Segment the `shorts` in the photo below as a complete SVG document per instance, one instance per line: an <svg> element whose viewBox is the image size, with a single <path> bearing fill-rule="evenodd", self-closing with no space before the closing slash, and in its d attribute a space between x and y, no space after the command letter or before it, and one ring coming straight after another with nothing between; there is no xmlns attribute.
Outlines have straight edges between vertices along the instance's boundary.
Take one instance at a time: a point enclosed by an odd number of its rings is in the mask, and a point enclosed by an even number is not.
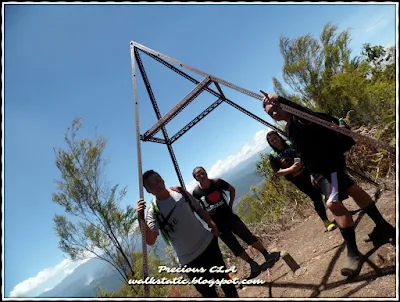
<svg viewBox="0 0 400 302"><path fill-rule="evenodd" d="M354 180L344 171L338 171L340 172L325 173L316 177L316 181L317 181L319 185L323 195L325 195L325 200L328 204L328 202L333 202L342 201L348 198L348 190L351 186L355 184Z"/></svg>
<svg viewBox="0 0 400 302"><path fill-rule="evenodd" d="M234 234L235 234L245 242L246 244L251 245L259 239L254 236L251 232L239 217L234 213L230 218L217 224L219 232L219 236L224 243L229 247L235 256L239 256L244 250L244 249L240 244Z"/></svg>

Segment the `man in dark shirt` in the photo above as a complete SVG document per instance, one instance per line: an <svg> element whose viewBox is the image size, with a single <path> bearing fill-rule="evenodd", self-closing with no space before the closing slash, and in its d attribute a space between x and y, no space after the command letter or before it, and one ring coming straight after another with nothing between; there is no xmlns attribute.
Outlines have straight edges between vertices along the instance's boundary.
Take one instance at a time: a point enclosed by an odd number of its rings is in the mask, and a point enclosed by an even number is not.
<svg viewBox="0 0 400 302"><path fill-rule="evenodd" d="M235 256L239 256L244 260L249 263L251 271L250 278L254 278L259 275L264 268L272 267L280 257L280 252L269 253L258 239L250 231L238 216L232 212L235 195L235 188L225 181L221 179L209 179L204 167L196 167L193 171L193 176L200 184L193 190L193 196L200 201L201 205L208 213L217 226L219 231L219 236L224 243L231 249ZM234 234L235 234L249 245L251 245L263 254L266 262L261 267L248 255L243 247L239 243ZM224 191L229 191L230 195L229 206L227 203L226 196Z"/></svg>
<svg viewBox="0 0 400 302"><path fill-rule="evenodd" d="M328 180L330 184L327 201L327 206L331 211L339 227L347 247L348 256L341 272L343 276L353 276L358 275L361 269L361 256L356 243L354 224L351 214L343 204L342 201L350 195L361 209L375 222L376 226L373 231L369 236L372 241L377 244L394 243L396 238L395 228L384 219L370 196L351 179L345 172L346 167L346 163L340 138L336 132L305 119L299 117L283 110L279 105L281 103L312 115L317 116L314 112L280 96L265 93L261 91L265 96L263 100L263 110L276 121L285 121L287 134L288 139L293 142L297 157L301 158L310 173L322 174Z"/></svg>

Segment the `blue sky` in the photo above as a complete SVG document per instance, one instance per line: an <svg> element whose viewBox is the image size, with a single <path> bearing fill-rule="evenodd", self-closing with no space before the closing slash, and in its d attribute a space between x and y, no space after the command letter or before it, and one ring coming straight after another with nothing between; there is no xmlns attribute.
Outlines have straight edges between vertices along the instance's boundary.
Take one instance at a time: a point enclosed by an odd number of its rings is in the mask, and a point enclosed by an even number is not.
<svg viewBox="0 0 400 302"><path fill-rule="evenodd" d="M53 215L62 213L62 208L51 202L51 194L56 191L55 181L60 175L56 168L53 147L65 147L62 135L75 117L83 117L82 137L93 137L96 131L108 139L106 155L111 161L107 169L107 178L110 182L128 186L128 194L123 203L135 205L139 196L138 186L132 81L129 41L135 41L178 60L255 92L261 89L272 93L272 76L280 79L283 62L278 45L280 35L295 38L308 33L318 37L327 22L332 22L342 30L351 28L353 55L359 55L363 42L387 47L396 43L396 5L285 4L241 5L28 5L19 4L4 7L4 129L4 242L4 264L5 296L33 296L53 287L78 264L66 260L58 247L58 239L53 228ZM186 184L193 185L191 170L201 164L216 177L264 145L265 126L223 103L173 145ZM162 115L171 108L192 89L194 85L141 53L145 67ZM168 186L178 185L178 181L166 147L155 143L142 143L143 171L154 168L163 176ZM166 126L170 137L215 100L214 96L204 93ZM141 134L155 123L156 118L140 76L138 77ZM258 101L222 86L227 97L254 113L269 121ZM194 76L201 81L202 76Z"/></svg>

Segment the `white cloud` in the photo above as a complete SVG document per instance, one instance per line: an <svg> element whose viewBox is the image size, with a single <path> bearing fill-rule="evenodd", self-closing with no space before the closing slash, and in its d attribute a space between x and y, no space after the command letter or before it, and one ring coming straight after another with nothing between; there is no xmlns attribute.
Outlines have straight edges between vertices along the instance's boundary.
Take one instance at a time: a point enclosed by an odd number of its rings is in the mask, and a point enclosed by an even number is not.
<svg viewBox="0 0 400 302"><path fill-rule="evenodd" d="M52 289L66 277L73 272L76 267L84 263L90 259L90 257L83 260L73 261L65 259L54 267L47 268L42 270L34 277L29 278L16 285L10 293L10 297L35 297L46 291Z"/></svg>
<svg viewBox="0 0 400 302"><path fill-rule="evenodd" d="M381 22L385 20L384 16L380 16L379 20L378 20L374 22L372 26L369 27L364 31L368 32L372 31L379 28L379 27L383 27L388 22ZM374 19L376 20L376 18ZM388 20L387 18L386 20Z"/></svg>
<svg viewBox="0 0 400 302"><path fill-rule="evenodd" d="M210 178L214 178L219 176L223 174L249 158L258 152L262 150L267 147L266 134L269 130L268 128L265 130L261 130L256 132L251 143L245 143L242 147L237 153L229 155L228 157L222 160L220 159L210 168L205 167ZM185 186L189 192L192 192L196 185L197 185L197 181L193 180Z"/></svg>

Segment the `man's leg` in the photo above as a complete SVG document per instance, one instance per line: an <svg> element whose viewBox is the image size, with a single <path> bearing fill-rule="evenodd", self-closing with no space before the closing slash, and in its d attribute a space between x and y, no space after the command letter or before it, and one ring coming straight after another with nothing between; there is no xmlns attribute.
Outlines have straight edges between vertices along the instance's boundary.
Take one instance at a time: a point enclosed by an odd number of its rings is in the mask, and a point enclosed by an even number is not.
<svg viewBox="0 0 400 302"><path fill-rule="evenodd" d="M294 183L296 187L308 196L313 202L314 208L320 218L323 222L326 230L331 231L335 229L336 225L328 220L326 212L325 204L322 197L321 190L313 186L310 179L310 175L307 173L305 177ZM330 187L329 182L321 175L315 175L314 177L320 186L328 185Z"/></svg>
<svg viewBox="0 0 400 302"><path fill-rule="evenodd" d="M389 242L395 244L396 237L396 233L395 228L386 221L383 217L370 196L361 188L356 184L353 183L348 190L348 194L352 197L359 207L373 220L376 225L376 227L370 235L371 239L374 243L379 245L384 244Z"/></svg>
<svg viewBox="0 0 400 302"><path fill-rule="evenodd" d="M214 248L212 244L215 238L209 245L204 252L186 266L192 268L198 268L198 269L202 268L206 269L206 273L198 273L188 272L187 275L191 281L194 278L198 279L202 277L203 281L204 280L212 279L210 277L209 269L213 266L209 265L209 261L210 262L208 258L213 251ZM215 289L215 286L209 286L209 284L202 284L194 283L196 290L205 298L218 298L218 295Z"/></svg>
<svg viewBox="0 0 400 302"><path fill-rule="evenodd" d="M330 193L330 189L331 187L330 183L323 175L319 174L314 174L314 178L317 182L319 187L318 190L319 195L322 199L321 195L323 195L325 199L325 202L328 198ZM324 221L325 228L329 231L336 229L336 224L327 219L327 220ZM325 209L325 204L324 207Z"/></svg>
<svg viewBox="0 0 400 302"><path fill-rule="evenodd" d="M223 267L223 270L226 270L226 266L222 254L218 245L218 239L214 238L210 245L210 247L207 251L205 256L207 260L206 266L209 267L217 266L218 267ZM221 287L225 294L225 298L234 298L239 297L236 288L234 284L222 284ZM210 278L214 278L216 280L220 280L224 279L226 280L230 280L229 274L225 273L210 273Z"/></svg>
<svg viewBox="0 0 400 302"><path fill-rule="evenodd" d="M221 239L228 247L233 253L236 257L239 257L248 263L249 263L251 272L250 273L249 279L257 277L262 271L260 266L249 256L245 250L240 244L237 239L232 232L227 226L231 226L230 225L229 223L225 225L220 228L219 226L220 237Z"/></svg>
<svg viewBox="0 0 400 302"><path fill-rule="evenodd" d="M331 211L344 239L347 249L347 259L341 271L342 275L347 276L351 276L358 275L361 269L361 263L360 254L356 242L354 222L350 213L342 202L346 194L341 194L339 190L341 183L339 184L338 174L335 172L325 176L326 178L331 184L330 193L324 192L325 196L328 196L327 201L327 206Z"/></svg>
<svg viewBox="0 0 400 302"><path fill-rule="evenodd" d="M214 237L210 244L201 256L202 256L201 263L203 268L207 269L207 273L202 275L203 279L213 280L211 279L220 280L224 279L226 280L230 280L229 274L225 273L211 273L209 268L216 267L221 267L226 271L226 267L223 257L222 259L222 254L218 244L218 238ZM220 286L225 294L225 298L239 298L236 288L234 284L225 284ZM215 293L215 286L211 287L212 288ZM210 285L205 285L208 287Z"/></svg>
<svg viewBox="0 0 400 302"><path fill-rule="evenodd" d="M271 267L279 260L280 256L280 252L269 253L267 250L258 239L259 238L255 237L243 222L236 214L232 219L232 231L240 238L249 245L253 246L255 248L262 253L266 261L267 267Z"/></svg>

